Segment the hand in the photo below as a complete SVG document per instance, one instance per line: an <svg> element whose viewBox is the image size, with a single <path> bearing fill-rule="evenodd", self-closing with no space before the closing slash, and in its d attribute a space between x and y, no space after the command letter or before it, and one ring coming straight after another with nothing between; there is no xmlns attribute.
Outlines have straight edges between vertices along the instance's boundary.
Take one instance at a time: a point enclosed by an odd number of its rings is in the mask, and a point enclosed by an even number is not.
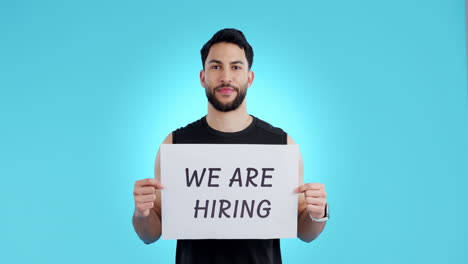
<svg viewBox="0 0 468 264"><path fill-rule="evenodd" d="M325 217L326 195L325 188L324 184L318 183L306 183L306 184L299 186L296 190L297 193L304 193L308 212L311 217L318 219Z"/></svg>
<svg viewBox="0 0 468 264"><path fill-rule="evenodd" d="M133 194L134 194L135 208L135 217L146 217L150 214L150 210L154 207L154 203L156 199L156 190L159 189L159 190L164 188L160 182L153 178L149 178L141 180L135 182Z"/></svg>

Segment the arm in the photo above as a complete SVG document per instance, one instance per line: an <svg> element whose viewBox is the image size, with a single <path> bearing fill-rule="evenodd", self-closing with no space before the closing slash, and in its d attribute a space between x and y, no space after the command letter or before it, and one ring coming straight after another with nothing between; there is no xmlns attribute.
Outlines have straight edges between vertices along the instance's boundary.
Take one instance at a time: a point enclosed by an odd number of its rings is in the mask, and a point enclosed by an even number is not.
<svg viewBox="0 0 468 264"><path fill-rule="evenodd" d="M155 163L154 172L155 178L150 178L137 181L134 188L135 210L132 221L135 231L143 242L147 244L153 243L159 239L161 235L161 189L163 188L160 182L161 177L160 174L160 158L158 150ZM162 144L172 144L172 132L165 139Z"/></svg>
<svg viewBox="0 0 468 264"><path fill-rule="evenodd" d="M299 186L298 191L299 195L298 200L298 237L305 242L311 242L320 235L326 224L326 222L315 222L310 218L309 213L315 218L322 218L325 214L326 194L324 185L319 183L312 183L304 184L303 175L303 163L302 156L300 156L299 175ZM288 134L288 144L296 144Z"/></svg>

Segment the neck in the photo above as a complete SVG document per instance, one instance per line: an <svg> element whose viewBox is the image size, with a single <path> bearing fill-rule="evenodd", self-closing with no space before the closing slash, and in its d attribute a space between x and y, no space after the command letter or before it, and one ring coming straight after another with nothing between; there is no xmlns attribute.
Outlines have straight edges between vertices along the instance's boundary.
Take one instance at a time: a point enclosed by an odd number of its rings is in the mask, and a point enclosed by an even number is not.
<svg viewBox="0 0 468 264"><path fill-rule="evenodd" d="M248 127L254 119L247 112L246 103L244 99L244 102L235 110L227 112L221 112L217 110L208 102L208 113L206 119L209 126L214 129L223 132L236 132L241 131Z"/></svg>

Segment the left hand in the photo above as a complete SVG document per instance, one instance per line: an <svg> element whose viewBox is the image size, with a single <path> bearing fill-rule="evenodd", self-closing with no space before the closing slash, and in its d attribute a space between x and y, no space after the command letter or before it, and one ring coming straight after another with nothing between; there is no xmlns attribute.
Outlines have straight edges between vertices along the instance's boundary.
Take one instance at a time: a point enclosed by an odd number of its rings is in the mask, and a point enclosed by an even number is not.
<svg viewBox="0 0 468 264"><path fill-rule="evenodd" d="M326 193L324 184L318 183L307 183L298 187L296 190L297 193L304 193L307 206L308 213L314 218L319 219L325 217L325 207L327 202L326 199L327 194Z"/></svg>

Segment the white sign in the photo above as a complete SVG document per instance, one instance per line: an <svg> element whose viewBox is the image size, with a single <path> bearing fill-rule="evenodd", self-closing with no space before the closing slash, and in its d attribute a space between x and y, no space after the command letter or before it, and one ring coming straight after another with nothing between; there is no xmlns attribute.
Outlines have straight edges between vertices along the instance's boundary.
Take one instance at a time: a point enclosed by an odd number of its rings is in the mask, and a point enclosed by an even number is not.
<svg viewBox="0 0 468 264"><path fill-rule="evenodd" d="M162 239L252 239L291 238L297 236L297 213L298 197L294 190L298 185L299 165L299 150L298 145L245 145L223 144L162 144L161 149L161 182L166 187L162 191Z"/></svg>

